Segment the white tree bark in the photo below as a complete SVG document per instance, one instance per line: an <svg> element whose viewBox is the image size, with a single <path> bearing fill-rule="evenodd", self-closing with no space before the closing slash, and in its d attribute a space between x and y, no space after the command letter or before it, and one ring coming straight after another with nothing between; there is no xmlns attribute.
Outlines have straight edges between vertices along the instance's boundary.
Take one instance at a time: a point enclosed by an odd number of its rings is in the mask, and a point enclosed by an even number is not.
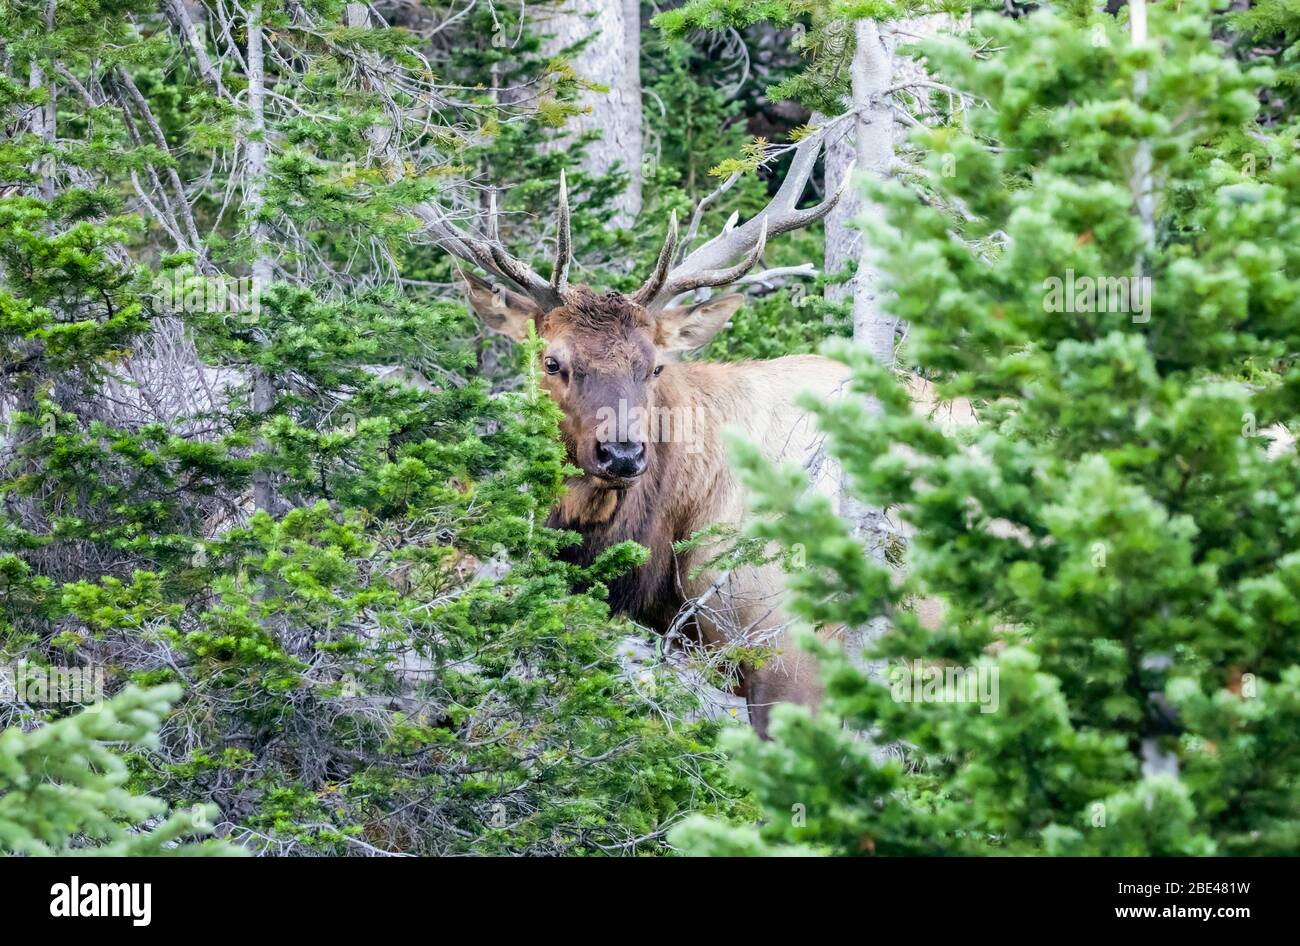
<svg viewBox="0 0 1300 946"><path fill-rule="evenodd" d="M900 127L883 92L903 82L925 77L924 65L906 58L896 58L892 50L900 40L889 28L870 20L855 22L855 56L851 64L852 107L858 115L847 133L836 137L827 152L826 175L828 183L840 180L852 161L856 160L858 174L884 178L890 173ZM826 297L832 301L853 300L854 338L883 360L892 363L894 322L883 313L879 297L879 277L869 253L863 246L861 230L853 224L863 218L879 214L879 208L866 204L859 188L850 188L825 221L825 273L843 273L853 262L858 264L857 277L845 283L826 287ZM901 21L906 34L932 35L953 22L952 18L941 13ZM817 115L813 123L821 123L826 117Z"/></svg>
<svg viewBox="0 0 1300 946"><path fill-rule="evenodd" d="M608 87L608 91L584 91L579 101L591 111L570 118L566 126L577 136L591 130L600 131L603 139L588 146L581 168L596 175L609 174L618 164L630 177L628 187L615 203L616 213L613 224L622 227L630 226L642 206L642 124L640 68L640 0L563 0L545 22L545 28L554 34L547 47L554 54L594 33L596 38L570 59L579 78Z"/></svg>
<svg viewBox="0 0 1300 946"><path fill-rule="evenodd" d="M53 82L49 82L40 64L33 57L30 66L29 89L45 88L47 92L47 100L43 107L31 109L30 130L48 145L53 147L57 136L57 88ZM50 201L54 199L53 159L43 158L34 170L41 180L40 190L45 200ZM53 32L56 7L55 0L47 0L44 11L46 32Z"/></svg>
<svg viewBox="0 0 1300 946"><path fill-rule="evenodd" d="M50 107L55 102L53 86L46 81L45 72L34 58L30 63L29 88L33 90L44 88L48 90L49 102L46 106L31 109L28 116L28 126L31 132L48 144L53 144L56 130L53 125L54 112ZM53 199L54 191L47 160L41 159L31 169L41 178L40 193L48 202Z"/></svg>
<svg viewBox="0 0 1300 946"><path fill-rule="evenodd" d="M1144 254L1151 255L1155 244L1155 199L1152 170L1153 162L1151 143L1147 138L1139 142L1135 157L1133 177ZM1135 48L1147 44L1147 15L1145 0L1131 0L1130 7L1131 42ZM1149 84L1149 77L1144 69L1135 75L1134 96L1138 100L1146 95ZM1145 261L1139 260L1139 275Z"/></svg>
<svg viewBox="0 0 1300 946"><path fill-rule="evenodd" d="M879 179L888 178L894 154L895 121L886 93L893 79L893 56L888 39L874 20L860 20L855 25L856 50L851 66L852 99L856 116L854 124L854 151L860 173ZM858 267L853 282L853 321L855 342L884 364L893 364L894 321L885 313L880 300L880 276L874 246L859 235ZM879 207L864 201L861 211L877 217L881 212Z"/></svg>
<svg viewBox="0 0 1300 946"><path fill-rule="evenodd" d="M861 232L854 224L863 216L863 202L860 188L852 183L825 219L824 256L824 272L828 275L844 273L860 256ZM856 125L852 124L841 134L835 134L827 147L825 157L825 179L827 189L833 188L848 172L856 157ZM834 303L851 300L854 287L853 280L826 286L825 297ZM826 114L814 113L811 124L820 125L830 118Z"/></svg>
<svg viewBox="0 0 1300 946"><path fill-rule="evenodd" d="M855 51L850 67L852 127L827 154L827 182L840 179L851 162L855 162L858 176L881 181L891 175L898 127L888 92L896 82L895 39L888 26L865 18L854 23ZM853 341L884 365L893 366L896 320L884 309L878 251L853 223L868 218L880 219L884 209L865 197L859 188L850 188L851 198L841 202L826 222L825 261L826 273L843 272L852 261L857 263L852 281L827 289L832 300L852 299ZM841 513L876 564L887 567L887 550L897 531L884 509L867 505L856 498L845 482L841 492ZM883 616L847 633L845 643L850 654L861 655L869 642L880 638L889 626ZM883 665L867 665L868 672L883 673ZM877 756L889 755L890 747L878 747Z"/></svg>
<svg viewBox="0 0 1300 946"><path fill-rule="evenodd" d="M260 299L261 291L271 283L273 272L269 229L260 216L265 204L267 157L262 9L260 0L255 0L248 8L246 60L248 76L247 105L249 114L241 141L245 155L244 173L247 216L252 254L252 292L255 301ZM262 368L254 368L251 379L253 411L261 416L267 414L274 405L274 388L272 380ZM255 508L260 511L272 511L274 504L274 491L271 474L260 470L253 477L253 495Z"/></svg>
<svg viewBox="0 0 1300 946"><path fill-rule="evenodd" d="M880 180L888 177L892 170L898 126L888 92L897 83L923 77L924 67L907 60L895 61L893 50L897 39L889 26L865 18L854 23L855 53L850 68L853 129L839 140L827 155L827 182L840 179L851 161L856 161L856 174ZM868 200L853 187L826 221L825 264L826 273L842 272L851 259L858 262L852 282L827 289L829 299L845 299L851 292L854 342L886 366L894 366L896 320L884 310L878 253L853 222L869 217L880 218L884 209ZM841 512L876 563L886 565L886 550L897 531L884 510L864 505L843 483L841 493ZM881 617L845 637L850 653L861 653L867 642L879 638L887 629L887 621ZM906 32L914 34L933 33L951 21L945 15L932 15L904 21ZM881 747L879 754L888 754L888 747Z"/></svg>
<svg viewBox="0 0 1300 946"><path fill-rule="evenodd" d="M876 21L862 20L855 23L855 52L850 67L853 120L851 130L827 153L827 186L845 173L854 159L858 175L883 178L889 174L894 151L894 119L885 93L892 80L892 53ZM833 289L840 299L851 293L854 341L884 364L893 364L893 323L880 304L880 276L874 248L852 224L865 216L881 212L853 186L842 203L833 210L826 223L825 264L827 273L840 272L855 258L858 266L851 282ZM844 483L841 494L841 511L874 558L883 562L889 531L884 512L861 503Z"/></svg>
<svg viewBox="0 0 1300 946"><path fill-rule="evenodd" d="M194 56L199 73L207 81L225 98L228 94L224 87L219 71L214 65L200 36L184 0L165 0L164 6L166 14L172 21L178 31L185 37L190 54Z"/></svg>

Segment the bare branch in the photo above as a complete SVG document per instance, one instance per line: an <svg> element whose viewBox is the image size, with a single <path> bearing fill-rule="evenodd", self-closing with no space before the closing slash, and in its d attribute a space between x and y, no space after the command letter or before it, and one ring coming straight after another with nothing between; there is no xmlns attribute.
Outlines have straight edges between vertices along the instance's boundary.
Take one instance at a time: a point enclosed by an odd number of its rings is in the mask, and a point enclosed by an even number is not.
<svg viewBox="0 0 1300 946"><path fill-rule="evenodd" d="M718 188L700 200L697 204L692 216L685 240L681 243L681 254L683 258L695 240L697 235L703 212L734 186L742 174L738 171L732 173Z"/></svg>
<svg viewBox="0 0 1300 946"><path fill-rule="evenodd" d="M184 0L165 0L164 5L166 14L181 35L194 58L201 76L214 87L218 94L229 100L230 95L223 85L220 72L211 60L185 5Z"/></svg>
<svg viewBox="0 0 1300 946"><path fill-rule="evenodd" d="M162 130L145 99L125 69L119 66L114 71L115 82L124 90L149 129L157 148L164 154L170 156L170 149ZM175 206L179 209L192 249L202 257L203 247L194 221L190 204L179 176L173 164L169 162L165 168L169 180L176 195Z"/></svg>
<svg viewBox="0 0 1300 946"><path fill-rule="evenodd" d="M817 269L810 261L796 266L778 267L748 274L736 280L736 284L751 285L758 285L768 288L775 286L777 280L788 277L815 278L819 274Z"/></svg>

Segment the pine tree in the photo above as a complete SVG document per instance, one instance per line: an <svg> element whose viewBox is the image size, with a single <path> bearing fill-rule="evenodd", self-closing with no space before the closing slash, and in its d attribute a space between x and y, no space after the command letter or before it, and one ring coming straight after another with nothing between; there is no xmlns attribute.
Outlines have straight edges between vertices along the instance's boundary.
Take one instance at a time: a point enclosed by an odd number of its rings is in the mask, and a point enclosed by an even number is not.
<svg viewBox="0 0 1300 946"><path fill-rule="evenodd" d="M912 528L904 579L867 559L825 502L800 493L798 471L763 471L752 448L736 447L765 518L756 535L806 550L807 567L791 574L801 617L813 624L889 619L891 628L870 650L870 668L823 647L828 694L820 715L780 708L769 744L736 736L737 778L755 792L765 815L760 828L693 820L673 840L694 853L1201 855L1296 853L1300 848L1300 613L1300 482L1295 451L1271 449L1268 436L1300 421L1300 163L1289 143L1257 123L1258 93L1276 80L1271 70L1240 66L1212 36L1207 3L1153 4L1147 35L1083 2L1013 18L978 16L969 37L925 43L928 65L941 80L986 102L963 127L916 133L928 154L925 196L896 184L875 189L888 220L874 227L894 313L912 323L908 363L979 405L980 426L954 441L913 411L897 379L866 355L845 349L858 392L877 399L878 413L854 402L812 405L861 499L894 509ZM938 594L948 606L939 628L922 628L907 601Z"/></svg>
<svg viewBox="0 0 1300 946"><path fill-rule="evenodd" d="M49 856L74 854L108 856L178 854L220 855L238 852L222 842L184 843L181 838L210 833L215 806L197 806L169 815L162 800L129 792L130 769L109 746L125 744L139 749L157 743L157 729L181 691L175 685L148 689L128 688L113 699L29 732L14 727L0 733L0 853Z"/></svg>
<svg viewBox="0 0 1300 946"><path fill-rule="evenodd" d="M567 475L554 406L519 365L536 363L535 347L504 360L515 389L492 390L502 372L479 372L481 340L460 299L447 290L448 262L419 235L421 204L475 214L477 193L462 186L468 168L502 162L517 130L564 116L568 87L527 56L518 79L552 94L559 104L469 101L464 125L412 34L352 21L346 4L269 2L236 15L224 6L90 0L80 5L22 6L0 24L7 59L0 94L13 135L0 143L0 405L5 423L0 465L0 665L99 667L111 694L156 684L182 687L161 738L129 755L133 789L178 806L211 803L216 834L254 850L340 854L629 852L660 850L665 829L690 809L727 810L734 804L711 744L716 724L686 722L691 702L662 668L633 679L617 654L630 625L609 615L602 582L639 561L641 550L620 546L589 570L560 564L554 552L572 538L543 527ZM4 702L3 724L35 733L100 732L67 702ZM563 155L521 165L516 207L545 205ZM248 99L258 77L247 44L263 33L262 118ZM120 820L143 817L144 805L121 797ZM539 232L518 225L511 242Z"/></svg>
<svg viewBox="0 0 1300 946"><path fill-rule="evenodd" d="M1296 62L1300 49L1300 9L1293 0L1253 0L1247 4L1233 5L1224 15L1230 27L1229 35L1240 56L1267 58L1277 71L1277 79L1270 90L1270 100L1263 103L1262 114L1264 118L1295 120L1295 100L1297 88L1300 84L1300 65Z"/></svg>

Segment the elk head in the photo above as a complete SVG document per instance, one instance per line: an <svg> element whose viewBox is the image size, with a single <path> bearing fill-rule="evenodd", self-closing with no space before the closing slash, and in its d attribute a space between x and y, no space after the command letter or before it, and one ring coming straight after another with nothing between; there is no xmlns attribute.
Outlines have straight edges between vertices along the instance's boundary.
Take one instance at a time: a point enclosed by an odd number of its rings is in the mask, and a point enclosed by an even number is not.
<svg viewBox="0 0 1300 946"><path fill-rule="evenodd" d="M735 182L735 174L695 209L685 242L680 241L674 212L653 272L636 293L597 293L586 286L568 284L572 248L566 182L561 174L556 258L548 281L508 254L498 239L478 240L453 229L440 241L457 256L480 265L497 279L490 281L461 271L473 309L488 328L522 341L532 321L546 346L539 355L544 387L565 413L561 429L572 461L601 488L626 489L650 468L657 438L661 383L672 381L671 362L706 345L743 303L743 295L727 295L688 305L672 305L676 298L696 289L725 286L743 278L762 256L768 236L806 226L830 212L844 187L811 209L796 209L821 147L821 135L813 134L798 145L790 173L766 210L737 228L735 215L720 234L688 254L704 208Z"/></svg>
<svg viewBox="0 0 1300 946"><path fill-rule="evenodd" d="M583 285L570 288L561 304L547 310L525 296L463 272L472 308L489 328L521 341L531 320L546 343L540 354L541 383L565 415L560 427L572 461L600 485L611 488L628 488L647 470L661 430L659 387L662 375L681 354L704 346L742 304L743 296L732 294L694 305L666 307L655 314L637 296L614 292L598 294Z"/></svg>

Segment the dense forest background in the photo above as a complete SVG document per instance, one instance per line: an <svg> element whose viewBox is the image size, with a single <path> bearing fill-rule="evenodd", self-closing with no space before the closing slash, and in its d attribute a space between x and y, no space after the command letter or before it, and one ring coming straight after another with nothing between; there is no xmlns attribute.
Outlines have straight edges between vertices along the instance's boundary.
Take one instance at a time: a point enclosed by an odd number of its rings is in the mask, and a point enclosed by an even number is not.
<svg viewBox="0 0 1300 946"><path fill-rule="evenodd" d="M1300 479L1289 437L1300 416L1300 165L1295 91L1300 13L1289 1L1121 3L537 0L519 4L289 0L0 0L0 666L0 851L360 855L774 853L1296 853L1300 848ZM845 649L821 647L829 695L820 715L784 708L767 743L756 740L717 691L730 674L725 656L675 652L607 607L604 583L645 560L630 542L579 569L556 555L572 538L544 526L568 474L554 406L537 386L537 347L488 335L466 309L448 240L488 233L546 273L563 170L572 209L576 282L630 291L651 267L673 211L702 237L759 211L786 175L793 143L822 127L834 130L806 200L819 200L857 164L849 194L825 224L773 239L732 323L699 357L730 361L828 349L853 365L860 402L814 406L858 502L843 521L740 443L734 453L763 515L736 554L798 548L790 580L802 620L870 629ZM984 669L1000 682L999 708L901 699L881 670L889 662ZM1150 281L1143 310L1048 309L1043 286L1068 272ZM909 409L898 379L913 370L977 404L982 424L959 446ZM921 628L906 603L925 593L949 604L940 630ZM50 700L58 667L74 669L96 692ZM874 512L905 509L907 538Z"/></svg>

